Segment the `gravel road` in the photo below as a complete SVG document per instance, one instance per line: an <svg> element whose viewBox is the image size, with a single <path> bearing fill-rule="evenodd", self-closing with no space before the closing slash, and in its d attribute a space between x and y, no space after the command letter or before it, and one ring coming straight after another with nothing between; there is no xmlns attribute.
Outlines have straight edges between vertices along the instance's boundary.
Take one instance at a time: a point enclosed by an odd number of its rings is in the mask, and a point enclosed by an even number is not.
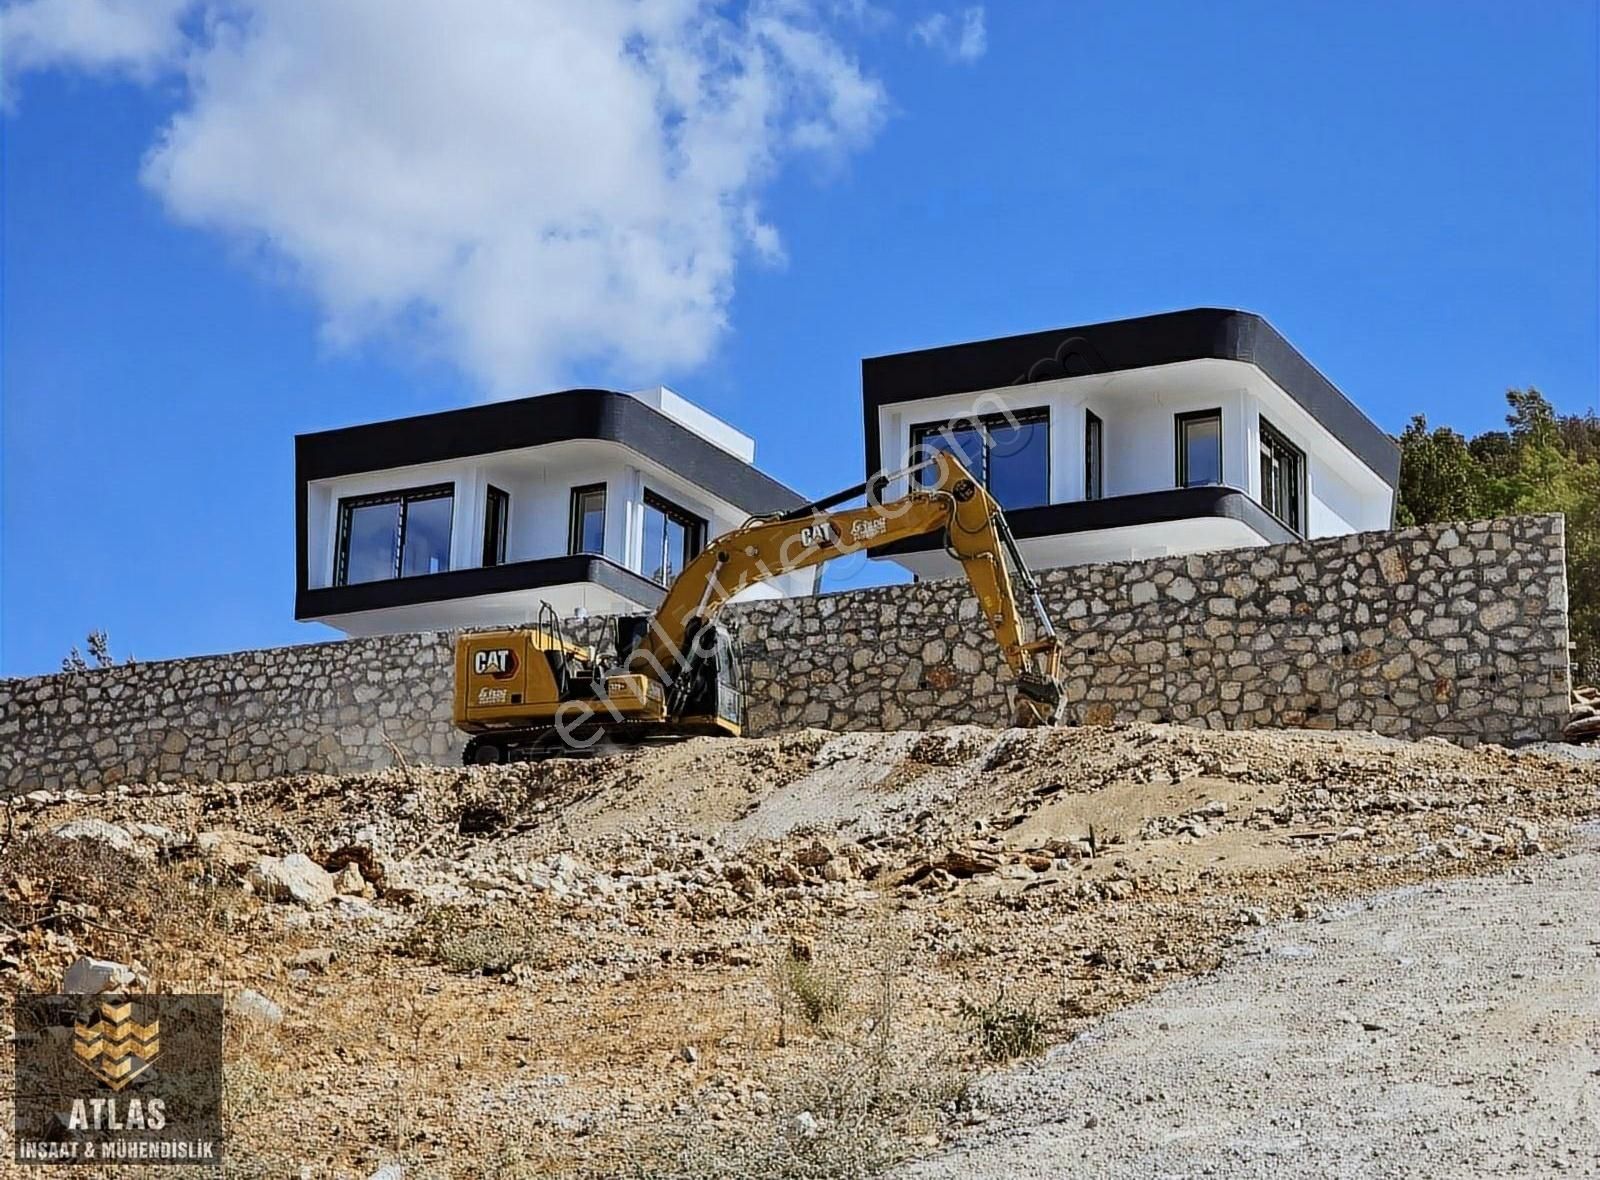
<svg viewBox="0 0 1600 1180"><path fill-rule="evenodd" d="M1512 873L1397 891L1306 921L1254 931L1237 959L1213 976L1179 985L1109 1018L1037 1065L992 1077L981 1090L995 1117L946 1154L908 1169L904 1180L1020 1180L1027 1177L1434 1177L1600 1175L1600 839L1592 832L1583 850L1529 862Z"/></svg>

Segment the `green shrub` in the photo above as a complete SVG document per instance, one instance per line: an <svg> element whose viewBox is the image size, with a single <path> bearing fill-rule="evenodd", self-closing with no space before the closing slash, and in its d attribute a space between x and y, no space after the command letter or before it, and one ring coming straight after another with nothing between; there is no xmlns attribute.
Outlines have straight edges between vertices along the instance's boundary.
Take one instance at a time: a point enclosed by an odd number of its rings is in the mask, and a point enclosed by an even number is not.
<svg viewBox="0 0 1600 1180"><path fill-rule="evenodd" d="M1009 1002L1002 987L992 1002L975 1004L963 998L960 1005L961 1015L968 1024L980 1053L989 1062L1001 1063L1038 1055L1044 1051L1045 1041L1042 1016L1033 1002L1024 1005Z"/></svg>
<svg viewBox="0 0 1600 1180"><path fill-rule="evenodd" d="M790 945L775 963L772 987L779 1006L781 1024L789 1012L795 1012L811 1029L819 1029L844 1009L848 996L848 988L838 972L813 960L809 953L801 953Z"/></svg>

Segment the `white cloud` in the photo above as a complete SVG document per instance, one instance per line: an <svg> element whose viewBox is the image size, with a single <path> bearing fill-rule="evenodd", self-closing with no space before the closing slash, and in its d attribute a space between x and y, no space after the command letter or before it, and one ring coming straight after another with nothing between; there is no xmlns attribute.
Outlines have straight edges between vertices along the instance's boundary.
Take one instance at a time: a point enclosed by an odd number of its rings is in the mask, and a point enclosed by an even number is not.
<svg viewBox="0 0 1600 1180"><path fill-rule="evenodd" d="M184 12L193 7L194 0L27 0L4 9L2 35L7 77L30 69L63 66L94 70L120 70L142 77L172 62L182 49L183 37L179 22Z"/></svg>
<svg viewBox="0 0 1600 1180"><path fill-rule="evenodd" d="M269 0L213 0L185 38L177 22L184 4L162 0L166 21L121 19L139 6L105 0L37 0L4 13L8 52L20 21L32 45L23 63L182 65L187 99L146 155L142 179L179 221L214 230L282 260L319 302L330 339L343 344L396 336L451 358L495 394L525 392L596 370L639 384L701 364L718 343L741 259L784 260L780 234L761 214L760 194L786 160L836 160L871 141L886 115L884 88L861 70L832 26L796 0L756 0L731 19L703 0L475 0L465 4L364 0L306 4Z"/></svg>
<svg viewBox="0 0 1600 1180"><path fill-rule="evenodd" d="M964 9L957 17L944 13L933 13L911 27L912 38L956 61L971 62L983 57L987 49L985 10L981 5Z"/></svg>

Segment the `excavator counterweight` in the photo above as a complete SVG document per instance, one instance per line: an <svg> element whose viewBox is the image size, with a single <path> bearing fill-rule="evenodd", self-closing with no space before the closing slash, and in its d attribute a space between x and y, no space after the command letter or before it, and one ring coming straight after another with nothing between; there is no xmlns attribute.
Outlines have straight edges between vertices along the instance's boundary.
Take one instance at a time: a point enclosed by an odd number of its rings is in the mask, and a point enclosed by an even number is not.
<svg viewBox="0 0 1600 1180"><path fill-rule="evenodd" d="M855 489L776 516L758 517L716 539L677 576L653 617L618 619L611 658L570 641L554 611L544 607L536 626L462 634L457 643L455 723L470 734L466 761L480 763L594 750L600 744L713 734L740 735L745 724L741 671L732 639L716 620L726 601L753 584L786 573L823 564L837 556L911 537L943 531L947 549L961 565L1016 682L1014 725L1053 725L1059 708L1059 640L998 504L953 455L940 450L907 472L913 489L896 499L830 512L831 506L865 489ZM1017 606L1019 589L1030 619Z"/></svg>

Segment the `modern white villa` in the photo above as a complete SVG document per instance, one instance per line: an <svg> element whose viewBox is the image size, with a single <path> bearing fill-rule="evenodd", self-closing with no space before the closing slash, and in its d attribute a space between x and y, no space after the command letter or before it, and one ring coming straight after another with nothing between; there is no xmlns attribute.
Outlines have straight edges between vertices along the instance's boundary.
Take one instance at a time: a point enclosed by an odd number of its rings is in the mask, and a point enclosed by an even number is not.
<svg viewBox="0 0 1600 1180"><path fill-rule="evenodd" d="M954 449L1001 503L1024 555L1033 568L1200 552L1390 528L1395 508L1400 454L1395 443L1260 316L1234 310L1201 308L877 357L862 362L866 478L902 469L929 448ZM925 578L959 573L937 538L918 539L873 551ZM907 476L884 485L889 497L904 491Z"/></svg>
<svg viewBox="0 0 1600 1180"><path fill-rule="evenodd" d="M892 476L932 448L954 449L1000 502L1032 568L1203 552L1387 528L1393 524L1399 463L1398 446L1263 319L1253 313L1202 308L877 357L862 361L866 479L888 496L902 494L915 476ZM581 389L297 436L297 616L360 635L532 621L546 601L562 616L650 611L674 577L710 540L756 514L795 510L805 498L756 469L754 440L662 386L634 392ZM872 551L922 578L958 575L939 538L926 536ZM818 571L811 569L745 591L743 598L814 594Z"/></svg>
<svg viewBox="0 0 1600 1180"><path fill-rule="evenodd" d="M353 636L533 621L546 601L561 615L631 613L654 609L674 576L712 538L756 514L793 509L803 498L753 467L754 440L662 386L628 393L583 389L296 436L297 577L296 619L320 621ZM747 590L741 597L807 594L815 588L815 571L805 571Z"/></svg>

